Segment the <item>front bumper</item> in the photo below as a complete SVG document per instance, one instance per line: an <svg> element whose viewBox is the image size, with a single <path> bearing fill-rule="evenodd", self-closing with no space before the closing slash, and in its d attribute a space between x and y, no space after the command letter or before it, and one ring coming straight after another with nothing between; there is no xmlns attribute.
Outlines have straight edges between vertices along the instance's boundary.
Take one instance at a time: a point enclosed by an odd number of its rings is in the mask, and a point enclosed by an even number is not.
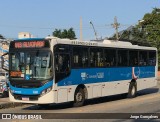
<svg viewBox="0 0 160 122"><path fill-rule="evenodd" d="M26 103L41 104L46 104L55 103L54 97L54 93L52 89L51 91L42 96L38 95L40 96L34 96L36 97L32 96L33 97L29 96L21 95L17 95L11 94L10 90L9 93L9 97L10 101L15 102Z"/></svg>

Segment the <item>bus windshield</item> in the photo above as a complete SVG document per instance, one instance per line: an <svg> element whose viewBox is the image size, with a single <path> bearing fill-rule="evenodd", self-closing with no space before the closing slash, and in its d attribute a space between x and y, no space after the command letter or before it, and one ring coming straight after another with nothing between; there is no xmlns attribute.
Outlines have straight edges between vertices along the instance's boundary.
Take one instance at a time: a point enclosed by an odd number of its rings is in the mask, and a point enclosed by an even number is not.
<svg viewBox="0 0 160 122"><path fill-rule="evenodd" d="M51 52L49 51L42 51L38 50L36 51L28 51L14 52L10 53L10 79L15 80L43 80L51 78L52 74L53 74L52 71L51 54Z"/></svg>

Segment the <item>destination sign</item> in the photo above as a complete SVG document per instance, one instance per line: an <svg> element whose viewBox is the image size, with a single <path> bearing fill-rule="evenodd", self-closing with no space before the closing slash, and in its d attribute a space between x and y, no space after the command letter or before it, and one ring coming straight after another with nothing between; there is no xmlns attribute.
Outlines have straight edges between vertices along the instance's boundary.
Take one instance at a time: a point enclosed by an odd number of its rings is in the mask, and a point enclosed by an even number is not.
<svg viewBox="0 0 160 122"><path fill-rule="evenodd" d="M20 71L11 71L10 74L11 77L21 77L22 72Z"/></svg>
<svg viewBox="0 0 160 122"><path fill-rule="evenodd" d="M97 46L99 44L96 43L84 41L72 41L72 44L77 45L82 45L93 46Z"/></svg>
<svg viewBox="0 0 160 122"><path fill-rule="evenodd" d="M14 47L17 48L40 48L45 46L45 42L43 41L26 41L22 42L15 42Z"/></svg>

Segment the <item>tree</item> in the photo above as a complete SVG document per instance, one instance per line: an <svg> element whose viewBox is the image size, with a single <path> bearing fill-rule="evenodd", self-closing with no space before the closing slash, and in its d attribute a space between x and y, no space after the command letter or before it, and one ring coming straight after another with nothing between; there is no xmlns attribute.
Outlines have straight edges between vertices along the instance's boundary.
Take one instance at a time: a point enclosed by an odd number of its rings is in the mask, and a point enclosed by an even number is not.
<svg viewBox="0 0 160 122"><path fill-rule="evenodd" d="M0 39L4 39L4 38L0 33Z"/></svg>
<svg viewBox="0 0 160 122"><path fill-rule="evenodd" d="M53 31L53 36L60 38L67 38L72 40L77 38L76 37L74 30L73 29L73 28L68 29L70 30L64 29L62 32L61 29L55 29L54 33Z"/></svg>
<svg viewBox="0 0 160 122"><path fill-rule="evenodd" d="M140 22L135 26L132 28L125 30L120 37L119 41L120 40L125 40L129 41L134 44L142 45L146 46L151 45L149 46L156 47L158 50L159 53L160 51L160 9L156 8L155 7L151 13L146 13L142 19L142 21L138 21ZM160 66L160 53L158 55L158 60L159 58L158 62L159 68ZM112 38L114 38L113 36Z"/></svg>
<svg viewBox="0 0 160 122"><path fill-rule="evenodd" d="M60 29L55 29L54 33L53 31L53 36L60 38L61 38L62 33Z"/></svg>
<svg viewBox="0 0 160 122"><path fill-rule="evenodd" d="M68 38L71 39L76 39L76 36L74 31L73 28L70 28L68 31Z"/></svg>
<svg viewBox="0 0 160 122"><path fill-rule="evenodd" d="M71 39L69 37L68 30L64 29L61 35L62 38L68 38Z"/></svg>

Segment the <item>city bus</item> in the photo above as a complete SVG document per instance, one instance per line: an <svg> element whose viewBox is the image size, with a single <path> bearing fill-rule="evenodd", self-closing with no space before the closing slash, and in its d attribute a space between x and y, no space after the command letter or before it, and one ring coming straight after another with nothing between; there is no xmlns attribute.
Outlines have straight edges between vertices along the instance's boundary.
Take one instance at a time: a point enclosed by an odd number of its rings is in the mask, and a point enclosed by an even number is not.
<svg viewBox="0 0 160 122"><path fill-rule="evenodd" d="M9 99L14 102L31 103L40 105L44 105L54 103L72 102L74 106L78 107L84 104L85 100L95 98L120 94L127 94L127 97L132 98L136 96L137 91L145 89L156 86L157 82L157 71L158 67L157 65L158 61L157 54L157 49L153 47L147 47L143 46L133 45L129 42L117 41L112 40L94 41L83 41L77 40L61 39L53 37L48 37L44 38L18 39L10 42L9 53Z"/></svg>

